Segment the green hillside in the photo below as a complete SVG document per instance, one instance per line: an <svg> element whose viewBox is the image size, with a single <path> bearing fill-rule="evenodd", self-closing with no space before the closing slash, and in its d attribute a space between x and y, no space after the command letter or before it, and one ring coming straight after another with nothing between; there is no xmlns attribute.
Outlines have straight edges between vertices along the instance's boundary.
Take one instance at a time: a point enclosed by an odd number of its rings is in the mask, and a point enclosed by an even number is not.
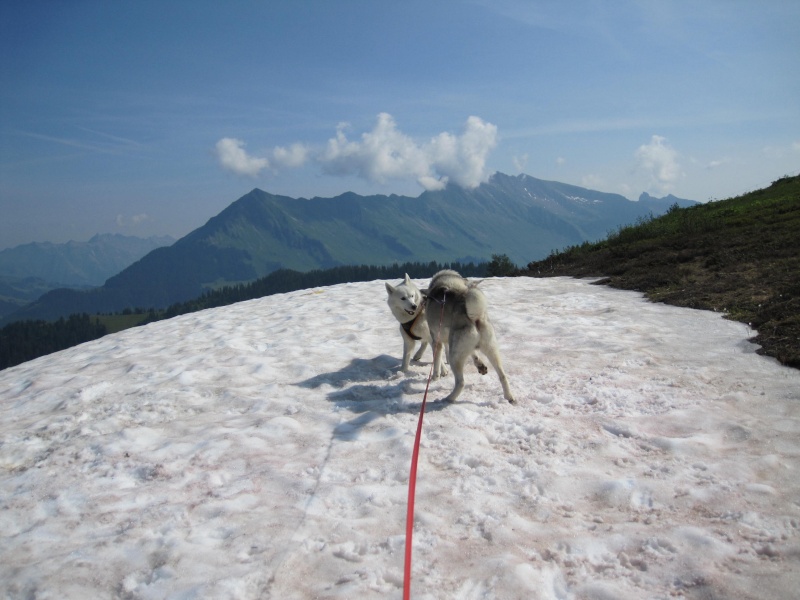
<svg viewBox="0 0 800 600"><path fill-rule="evenodd" d="M621 227L604 241L573 246L539 261L531 262L521 274L539 277L556 276L603 277L601 282L618 288L642 291L650 299L679 306L725 312L729 318L748 324L758 332L753 341L762 346L759 352L776 358L786 365L800 368L800 175L776 180L770 187L730 199L687 208L674 207L660 218L640 219L637 225Z"/></svg>

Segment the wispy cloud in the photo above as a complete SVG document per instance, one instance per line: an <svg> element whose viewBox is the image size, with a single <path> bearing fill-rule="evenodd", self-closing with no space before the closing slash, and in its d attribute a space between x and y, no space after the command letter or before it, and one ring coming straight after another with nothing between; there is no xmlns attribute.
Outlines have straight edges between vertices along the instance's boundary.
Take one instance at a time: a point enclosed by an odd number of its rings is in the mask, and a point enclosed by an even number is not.
<svg viewBox="0 0 800 600"><path fill-rule="evenodd" d="M516 170L521 173L525 173L524 172L528 164L529 156L526 152L520 156L515 156L512 158L512 162Z"/></svg>
<svg viewBox="0 0 800 600"><path fill-rule="evenodd" d="M117 136L85 128L80 129L91 134L95 138L101 139L85 139L74 137L57 136L28 131L15 131L16 134L29 138L96 153L109 154L119 154L132 149L141 147L141 144L131 140Z"/></svg>
<svg viewBox="0 0 800 600"><path fill-rule="evenodd" d="M475 187L488 178L486 163L487 157L497 144L497 127L475 116L469 116L460 135L443 131L425 142L420 143L401 131L392 116L387 113L380 113L373 128L355 138L348 137L349 123L339 123L335 135L322 147L316 149L308 144L296 143L288 147L277 147L260 157L247 154L244 141L233 138L224 138L218 141L216 147L218 159L223 168L241 175L255 176L268 169L276 173L279 169L300 167L313 160L326 174L357 176L372 182L384 183L392 179L413 179L427 190L442 189L451 181L464 187Z"/></svg>
<svg viewBox="0 0 800 600"><path fill-rule="evenodd" d="M148 214L144 213L140 213L135 215L129 216L118 214L116 218L117 227L124 228L134 227L152 220Z"/></svg>
<svg viewBox="0 0 800 600"><path fill-rule="evenodd" d="M518 128L507 132L504 128L503 139L533 138L534 137L560 135L634 130L652 127L656 123L654 119L643 117L623 117L619 118L577 119L562 120L539 126Z"/></svg>
<svg viewBox="0 0 800 600"><path fill-rule="evenodd" d="M711 170L719 168L731 162L729 159L716 159L708 162L705 169Z"/></svg>
<svg viewBox="0 0 800 600"><path fill-rule="evenodd" d="M792 155L796 152L800 151L800 141L795 141L790 144L771 145L763 147L761 151L764 156L777 159Z"/></svg>

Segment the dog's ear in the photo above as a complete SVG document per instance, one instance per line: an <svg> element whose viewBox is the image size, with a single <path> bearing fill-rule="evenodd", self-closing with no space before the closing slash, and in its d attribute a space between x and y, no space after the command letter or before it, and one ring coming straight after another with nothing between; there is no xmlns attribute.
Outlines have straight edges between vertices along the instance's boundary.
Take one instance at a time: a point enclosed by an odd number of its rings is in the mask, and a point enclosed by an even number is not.
<svg viewBox="0 0 800 600"><path fill-rule="evenodd" d="M392 285L387 282L384 284L386 285L386 289L388 294L391 295L394 293L395 289Z"/></svg>
<svg viewBox="0 0 800 600"><path fill-rule="evenodd" d="M405 276L404 283L409 284L411 283L410 279L408 274L406 272Z"/></svg>

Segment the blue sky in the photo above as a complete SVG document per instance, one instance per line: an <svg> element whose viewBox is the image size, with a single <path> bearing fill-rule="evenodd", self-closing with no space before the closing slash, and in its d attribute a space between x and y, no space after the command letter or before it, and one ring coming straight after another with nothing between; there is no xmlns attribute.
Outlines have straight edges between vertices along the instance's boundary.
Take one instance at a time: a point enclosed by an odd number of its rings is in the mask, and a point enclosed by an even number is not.
<svg viewBox="0 0 800 600"><path fill-rule="evenodd" d="M0 6L0 248L33 241L85 240L99 232L185 235L254 187L295 197L332 196L345 192L417 195L450 182L472 187L496 171L560 181L635 198L643 191L704 201L743 193L800 170L800 7L799 1L538 1L504 0L191 2L11 1Z"/></svg>

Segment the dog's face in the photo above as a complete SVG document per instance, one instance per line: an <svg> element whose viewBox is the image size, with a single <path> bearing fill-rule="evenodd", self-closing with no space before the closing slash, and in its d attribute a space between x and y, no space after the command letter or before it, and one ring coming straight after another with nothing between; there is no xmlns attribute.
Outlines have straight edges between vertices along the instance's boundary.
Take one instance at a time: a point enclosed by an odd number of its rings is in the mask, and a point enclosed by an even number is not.
<svg viewBox="0 0 800 600"><path fill-rule="evenodd" d="M387 301L395 316L399 318L404 317L414 317L418 313L422 306L423 295L413 282L406 276L405 281L396 286L386 283L386 287L388 295Z"/></svg>

